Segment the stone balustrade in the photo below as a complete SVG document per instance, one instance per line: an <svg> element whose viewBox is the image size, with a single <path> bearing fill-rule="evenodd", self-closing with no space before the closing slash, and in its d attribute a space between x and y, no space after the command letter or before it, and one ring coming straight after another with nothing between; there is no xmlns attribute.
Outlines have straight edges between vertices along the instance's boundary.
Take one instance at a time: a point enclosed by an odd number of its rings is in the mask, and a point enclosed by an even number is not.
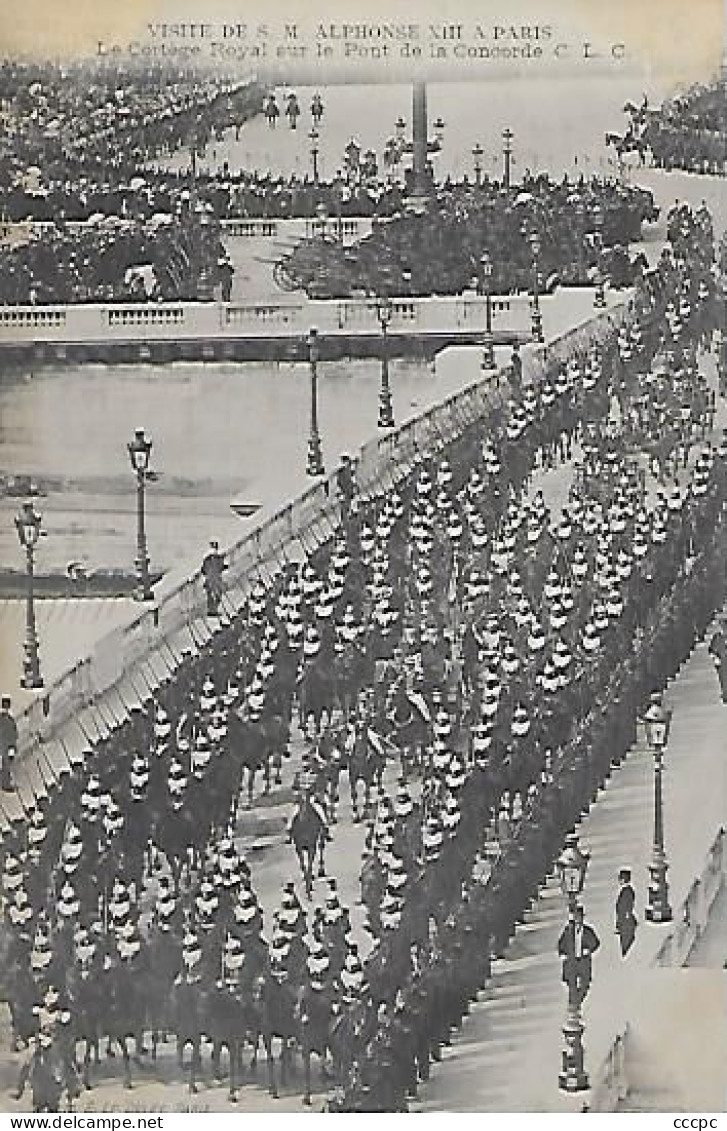
<svg viewBox="0 0 727 1131"><path fill-rule="evenodd" d="M381 335L375 299L300 300L247 303L192 302L152 303L76 304L65 306L0 306L0 348L38 343L73 346L106 344L134 341L140 344L190 342L222 342L226 340L290 338L304 335L311 326L316 326L323 337L340 338ZM486 300L481 296L470 294L437 298L395 299L389 334L461 339L481 337L485 326ZM492 310L493 334L503 340L526 339L530 331L530 305L527 295L494 298Z"/></svg>
<svg viewBox="0 0 727 1131"><path fill-rule="evenodd" d="M725 880L727 869L727 854L725 848L725 828L720 828L711 847L702 873L695 879L680 906L674 910L674 926L660 948L653 965L661 967L682 967L686 965L692 952L708 922L712 906Z"/></svg>
<svg viewBox="0 0 727 1131"><path fill-rule="evenodd" d="M185 652L193 651L211 635L199 561L164 577L155 588L155 599L98 642L90 656L80 658L71 670L46 688L18 718L21 758L40 743L49 743L71 719L76 726L87 708L116 687L120 713L147 696L177 665ZM469 424L501 409L510 387L503 370L476 382L386 435L372 439L357 452L356 471L360 492L365 496L389 490L392 484L409 472L413 462L456 437ZM257 519L244 537L225 550L229 566L224 606L231 614L240 608L254 579L275 573L282 559L310 552L330 537L339 515L334 474L319 481L271 517ZM588 342L597 341L629 315L627 303L603 313L546 347L526 346L523 357L525 369L534 381L551 359L564 360Z"/></svg>

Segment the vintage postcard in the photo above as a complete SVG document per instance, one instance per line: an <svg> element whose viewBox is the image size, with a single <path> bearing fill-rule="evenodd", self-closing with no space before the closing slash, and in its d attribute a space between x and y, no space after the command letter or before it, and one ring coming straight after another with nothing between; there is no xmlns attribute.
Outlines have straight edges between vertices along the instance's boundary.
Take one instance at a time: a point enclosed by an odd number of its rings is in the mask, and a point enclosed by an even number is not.
<svg viewBox="0 0 727 1131"><path fill-rule="evenodd" d="M142 1127L224 1113L723 1113L727 1081L727 787L727 80L721 0L449 0L262 3L258 0L27 0L0 12L0 1110L16 1113L132 1113Z"/></svg>

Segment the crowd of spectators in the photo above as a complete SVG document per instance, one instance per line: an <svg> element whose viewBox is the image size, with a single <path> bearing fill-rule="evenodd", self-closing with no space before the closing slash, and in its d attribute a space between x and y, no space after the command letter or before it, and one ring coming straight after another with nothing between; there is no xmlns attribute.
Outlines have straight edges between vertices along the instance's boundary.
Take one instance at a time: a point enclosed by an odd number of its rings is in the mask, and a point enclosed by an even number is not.
<svg viewBox="0 0 727 1131"><path fill-rule="evenodd" d="M104 222L72 230L51 224L24 243L5 249L0 257L0 305L29 305L137 301L172 301L211 298L215 287L227 288L233 270L215 226L204 227L190 211L176 218L162 217L145 222L110 218ZM208 289L206 293L200 293L200 279Z"/></svg>
<svg viewBox="0 0 727 1131"><path fill-rule="evenodd" d="M130 180L149 161L189 145L197 153L230 126L237 128L260 109L263 91L254 83L226 83L200 74L157 66L133 71L116 66L29 64L9 61L0 65L0 120L4 128L0 140L0 208L12 219L30 218L43 219L43 201L65 194L69 199L84 191L115 191L119 185Z"/></svg>
<svg viewBox="0 0 727 1131"><path fill-rule="evenodd" d="M531 288L534 270L533 237L537 237L538 283L546 290L557 284L585 284L600 270L606 270L615 286L631 283L633 275L626 250L629 243L642 237L642 224L659 218L650 192L609 181L554 182L545 175L527 179L516 189L509 190L494 182L480 186L444 182L421 213L399 212L351 249L335 238L314 240L294 248L283 265L286 278L315 297L339 297L363 293L415 295L452 294L480 284L481 260L486 252L492 263L491 289L498 294Z"/></svg>

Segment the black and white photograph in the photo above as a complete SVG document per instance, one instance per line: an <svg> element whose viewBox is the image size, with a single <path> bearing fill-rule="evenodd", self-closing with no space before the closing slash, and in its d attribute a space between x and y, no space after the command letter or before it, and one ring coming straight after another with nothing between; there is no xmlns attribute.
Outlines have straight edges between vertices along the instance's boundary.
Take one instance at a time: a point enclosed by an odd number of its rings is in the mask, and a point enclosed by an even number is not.
<svg viewBox="0 0 727 1131"><path fill-rule="evenodd" d="M0 1112L84 1115L136 1113L140 1128L229 1114L720 1113L727 1110L727 72L722 0L319 1L204 0L30 0L0 9Z"/></svg>

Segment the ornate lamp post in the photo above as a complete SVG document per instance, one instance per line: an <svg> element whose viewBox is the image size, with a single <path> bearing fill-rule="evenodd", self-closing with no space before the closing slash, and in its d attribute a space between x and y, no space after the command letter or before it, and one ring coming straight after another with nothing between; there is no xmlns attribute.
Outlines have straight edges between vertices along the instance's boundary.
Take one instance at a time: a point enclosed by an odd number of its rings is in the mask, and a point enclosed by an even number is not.
<svg viewBox="0 0 727 1131"><path fill-rule="evenodd" d="M530 233L529 239L532 255L532 336L534 341L538 343L544 343L542 316L540 306L540 259L541 245L540 238L537 233Z"/></svg>
<svg viewBox="0 0 727 1131"><path fill-rule="evenodd" d="M137 550L136 565L138 584L137 598L141 600L153 600L149 569L150 564L147 547L145 527L145 488L149 470L149 464L153 441L145 435L144 429L136 429L133 440L127 444L130 461L137 480Z"/></svg>
<svg viewBox="0 0 727 1131"><path fill-rule="evenodd" d="M662 785L664 752L668 741L672 716L672 711L663 706L659 694L655 693L644 717L647 741L654 758L654 822L652 859L649 865L649 887L645 916L647 920L657 923L672 921L672 911L669 901L667 874L668 866L664 846L664 830Z"/></svg>
<svg viewBox="0 0 727 1131"><path fill-rule="evenodd" d="M480 188L482 181L482 165L484 154L483 148L479 142L472 148L472 153L476 186Z"/></svg>
<svg viewBox="0 0 727 1131"><path fill-rule="evenodd" d="M42 688L44 684L40 668L39 651L36 627L34 599L34 561L35 549L42 532L42 518L35 510L32 502L25 502L14 520L20 543L26 554L27 587L26 604L26 635L24 645L23 672L21 686L27 689Z"/></svg>
<svg viewBox="0 0 727 1131"><path fill-rule="evenodd" d="M577 990L575 976L568 980L568 1007L566 1020L562 1029L564 1041L562 1056L562 1070L559 1076L560 1089L570 1092L586 1090L589 1086L589 1080L584 1068L583 1025L580 1012L581 998ZM578 898L583 889L589 856L580 850L577 835L571 834L566 839L566 845L556 864L561 890L567 899L569 924L574 929Z"/></svg>
<svg viewBox="0 0 727 1131"><path fill-rule="evenodd" d="M315 211L318 224L320 237L325 240L328 233L328 224L329 214L327 206L324 202L320 202L316 207Z"/></svg>
<svg viewBox="0 0 727 1131"><path fill-rule="evenodd" d="M510 189L511 183L512 142L514 138L514 133L508 126L502 131L503 149L503 182L505 189Z"/></svg>
<svg viewBox="0 0 727 1131"><path fill-rule="evenodd" d="M575 205L575 212L577 229L576 230L576 236L578 243L578 262L579 282L583 281L587 281L586 258L586 251L584 239L585 235L585 209L582 201L578 200Z"/></svg>
<svg viewBox="0 0 727 1131"><path fill-rule="evenodd" d="M377 304L377 312L381 333L381 383L379 397L378 427L384 429L389 429L395 426L389 375L388 352L388 329L394 311L389 298L381 298Z"/></svg>
<svg viewBox="0 0 727 1131"><path fill-rule="evenodd" d="M411 156L413 161L414 184L413 197L423 197L428 194L433 177L431 162L427 161L429 156L441 152L445 128L445 123L440 115L432 124L433 133L431 138L426 136L426 99L424 99L424 111L419 102L419 114L415 108L412 140L406 137L407 121L401 116L396 120L394 136L388 140L386 149L390 156L390 162L398 169L405 157ZM419 86L420 99L423 88L423 84L414 84Z"/></svg>
<svg viewBox="0 0 727 1131"><path fill-rule="evenodd" d="M198 247L197 262L197 297L201 302L211 301L213 297L213 286L209 269L209 242L212 225L211 208L203 202L199 202L195 207L195 213L197 217L197 243Z"/></svg>
<svg viewBox="0 0 727 1131"><path fill-rule="evenodd" d="M494 349L494 342L492 330L492 282L493 266L490 253L486 251L482 254L480 262L482 285L486 300L486 327L484 339L484 347L481 365L481 369L492 370L496 368Z"/></svg>
<svg viewBox="0 0 727 1131"><path fill-rule="evenodd" d="M309 132L310 149L313 181L316 185L319 180L319 167L318 163L319 153L319 144L320 134L315 125Z"/></svg>
<svg viewBox="0 0 727 1131"><path fill-rule="evenodd" d="M594 307L601 308L606 308L605 285L603 266L603 235L604 215L602 207L597 204L593 211L593 220L595 231L595 237L597 260L597 270L596 289L594 299Z"/></svg>
<svg viewBox="0 0 727 1131"><path fill-rule="evenodd" d="M318 421L317 386L317 365L320 355L320 348L317 328L311 328L306 340L307 345L310 370L310 430L306 471L309 476L314 477L323 475L325 471L323 460Z"/></svg>

